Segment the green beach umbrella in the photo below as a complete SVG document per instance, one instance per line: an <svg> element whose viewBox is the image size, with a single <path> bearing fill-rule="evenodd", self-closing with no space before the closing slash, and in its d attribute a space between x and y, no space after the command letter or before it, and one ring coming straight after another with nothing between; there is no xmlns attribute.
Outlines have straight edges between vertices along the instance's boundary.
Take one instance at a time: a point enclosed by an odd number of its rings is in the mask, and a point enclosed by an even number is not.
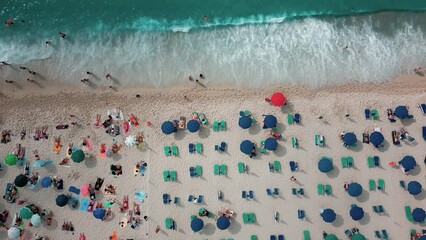
<svg viewBox="0 0 426 240"><path fill-rule="evenodd" d="M85 156L84 152L80 149L75 151L74 151L71 156L71 158L74 162L78 163L82 162L85 158Z"/></svg>
<svg viewBox="0 0 426 240"><path fill-rule="evenodd" d="M8 154L10 155L6 155L4 160L6 165L12 166L16 164L18 159L17 160L17 156L13 154Z"/></svg>
<svg viewBox="0 0 426 240"><path fill-rule="evenodd" d="M31 219L32 215L33 217L33 213L28 207L24 207L20 209L19 212L19 216L24 219Z"/></svg>
<svg viewBox="0 0 426 240"><path fill-rule="evenodd" d="M363 235L359 233L357 233L352 236L352 240L366 240L366 237Z"/></svg>
<svg viewBox="0 0 426 240"><path fill-rule="evenodd" d="M328 234L325 238L325 240L338 240L337 236L333 234Z"/></svg>

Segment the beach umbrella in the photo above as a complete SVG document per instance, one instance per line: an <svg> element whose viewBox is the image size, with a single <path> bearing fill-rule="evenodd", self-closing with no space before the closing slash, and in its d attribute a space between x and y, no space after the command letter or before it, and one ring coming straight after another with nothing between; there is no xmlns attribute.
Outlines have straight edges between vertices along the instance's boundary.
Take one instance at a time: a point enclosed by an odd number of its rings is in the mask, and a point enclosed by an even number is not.
<svg viewBox="0 0 426 240"><path fill-rule="evenodd" d="M51 160L37 160L31 165L34 167L43 167L53 163L53 161Z"/></svg>
<svg viewBox="0 0 426 240"><path fill-rule="evenodd" d="M361 185L359 183L355 182L350 184L349 183L348 191L349 195L353 197L357 197L361 195L363 190Z"/></svg>
<svg viewBox="0 0 426 240"><path fill-rule="evenodd" d="M400 106L396 107L396 108L394 112L396 117L400 118L401 119L407 118L409 114L408 115L408 110L406 106Z"/></svg>
<svg viewBox="0 0 426 240"><path fill-rule="evenodd" d="M11 227L10 229L9 227L8 233L8 237L11 239L18 239L20 236L20 230L16 227Z"/></svg>
<svg viewBox="0 0 426 240"><path fill-rule="evenodd" d="M370 134L370 141L373 145L377 146L381 145L384 141L384 137L382 133L375 131L374 132Z"/></svg>
<svg viewBox="0 0 426 240"><path fill-rule="evenodd" d="M350 211L350 215L352 219L356 221L361 220L364 216L364 212L362 208L355 205L355 206L352 207Z"/></svg>
<svg viewBox="0 0 426 240"><path fill-rule="evenodd" d="M333 222L336 218L336 214L333 209L328 208L324 210L321 214L322 217L324 221L329 223Z"/></svg>
<svg viewBox="0 0 426 240"><path fill-rule="evenodd" d="M18 215L22 218L25 219L31 219L31 218L33 215L33 213L30 208L26 207L22 207L19 211Z"/></svg>
<svg viewBox="0 0 426 240"><path fill-rule="evenodd" d="M276 117L272 115L266 115L264 118L264 128L272 128L276 127L277 121Z"/></svg>
<svg viewBox="0 0 426 240"><path fill-rule="evenodd" d="M239 119L239 126L244 129L246 129L250 128L250 127L252 124L252 119L251 121L250 117L246 116L241 116Z"/></svg>
<svg viewBox="0 0 426 240"><path fill-rule="evenodd" d="M93 211L93 216L97 219L102 219L104 218L106 214L106 210L102 208L98 208Z"/></svg>
<svg viewBox="0 0 426 240"><path fill-rule="evenodd" d="M134 135L130 135L126 137L125 142L126 146L130 146L131 147L135 146L137 142L136 140L136 136Z"/></svg>
<svg viewBox="0 0 426 240"><path fill-rule="evenodd" d="M4 160L6 165L12 166L16 164L18 159L16 155L12 154L8 154L10 155L6 155Z"/></svg>
<svg viewBox="0 0 426 240"><path fill-rule="evenodd" d="M191 229L195 232L197 232L202 230L204 226L204 224L203 220L197 217L195 218L191 221Z"/></svg>
<svg viewBox="0 0 426 240"><path fill-rule="evenodd" d="M192 119L188 121L187 125L187 129L192 133L197 132L200 128L200 122L196 120Z"/></svg>
<svg viewBox="0 0 426 240"><path fill-rule="evenodd" d="M69 198L64 194L60 194L62 195L58 195L56 199L56 202L57 206L62 207L66 206L68 202Z"/></svg>
<svg viewBox="0 0 426 240"><path fill-rule="evenodd" d="M279 92L275 92L271 97L271 103L275 106L281 107L282 106L286 103L286 99L284 95L282 94L284 93Z"/></svg>
<svg viewBox="0 0 426 240"><path fill-rule="evenodd" d="M278 143L276 139L271 137L265 140L265 144L264 145L266 149L272 151L277 149Z"/></svg>
<svg viewBox="0 0 426 240"><path fill-rule="evenodd" d="M350 132L349 133L345 133L343 137L343 141L346 145L350 146L354 145L357 141L356 135L354 133Z"/></svg>
<svg viewBox="0 0 426 240"><path fill-rule="evenodd" d="M410 181L407 188L408 192L412 195L416 195L420 194L422 190L422 186L419 182L415 181Z"/></svg>
<svg viewBox="0 0 426 240"><path fill-rule="evenodd" d="M426 235L424 235L419 238L417 239L420 240L426 240Z"/></svg>
<svg viewBox="0 0 426 240"><path fill-rule="evenodd" d="M326 173L332 170L333 169L333 165L331 160L328 158L323 157L323 159L322 157L318 163L318 167L319 171L324 172L322 173Z"/></svg>
<svg viewBox="0 0 426 240"><path fill-rule="evenodd" d="M166 134L170 134L174 132L175 132L175 128L174 124L170 121L167 121L163 122L163 123L161 127L163 133Z"/></svg>
<svg viewBox="0 0 426 240"><path fill-rule="evenodd" d="M367 240L365 236L359 233L357 233L353 235L352 236L351 240Z"/></svg>
<svg viewBox="0 0 426 240"><path fill-rule="evenodd" d="M409 155L405 156L400 162L399 160L399 165L403 167L406 171L410 171L410 170L414 169L417 164L413 156L410 156Z"/></svg>
<svg viewBox="0 0 426 240"><path fill-rule="evenodd" d="M246 154L250 154L254 146L254 144L249 140L243 140L245 141L241 142L240 147L240 151Z"/></svg>
<svg viewBox="0 0 426 240"><path fill-rule="evenodd" d="M36 214L34 214L31 218L31 224L36 227L40 226L41 224L41 219L40 215Z"/></svg>
<svg viewBox="0 0 426 240"><path fill-rule="evenodd" d="M84 152L80 149L79 149L75 151L74 151L71 156L71 158L74 162L78 163L82 162L85 158L85 156Z"/></svg>
<svg viewBox="0 0 426 240"><path fill-rule="evenodd" d="M327 234L327 236L323 239L326 240L338 240L337 236L334 234Z"/></svg>
<svg viewBox="0 0 426 240"><path fill-rule="evenodd" d="M28 181L28 177L22 174L18 175L15 179L14 184L18 187L23 187L27 185Z"/></svg>
<svg viewBox="0 0 426 240"><path fill-rule="evenodd" d="M230 220L225 216L222 216L217 219L217 221L216 226L221 230L225 230L229 228L230 224Z"/></svg>
<svg viewBox="0 0 426 240"><path fill-rule="evenodd" d="M47 188L51 186L52 182L52 181L51 177L46 176L46 177L43 178L41 182L41 186L44 188Z"/></svg>
<svg viewBox="0 0 426 240"><path fill-rule="evenodd" d="M412 212L412 216L415 222L424 222L425 218L426 218L426 214L424 210L421 208L415 208Z"/></svg>

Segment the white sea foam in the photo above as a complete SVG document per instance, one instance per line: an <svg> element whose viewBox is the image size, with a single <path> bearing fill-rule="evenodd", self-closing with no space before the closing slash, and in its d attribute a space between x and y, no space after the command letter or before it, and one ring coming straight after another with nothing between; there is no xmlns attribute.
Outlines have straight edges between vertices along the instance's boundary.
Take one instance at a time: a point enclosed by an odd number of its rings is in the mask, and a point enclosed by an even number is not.
<svg viewBox="0 0 426 240"><path fill-rule="evenodd" d="M64 82L79 82L87 71L95 72L100 76L110 72L122 85L132 86L139 85L161 87L178 85L184 82L189 74L204 73L208 86L219 85L229 85L259 87L284 83L320 86L327 84L339 84L354 80L362 82L382 82L403 74L411 73L415 66L426 65L426 51L425 30L413 20L400 19L385 23L367 16L330 19L308 19L272 24L258 24L216 28L185 33L187 28L175 29L179 32L116 31L108 33L90 32L82 32L67 39L55 42L52 47L46 47L41 39L35 43L20 41L0 40L0 56L6 61L30 66L48 78ZM0 70L0 76L7 78L12 72ZM345 51L341 48L345 45L349 46ZM111 84L104 81L104 85Z"/></svg>

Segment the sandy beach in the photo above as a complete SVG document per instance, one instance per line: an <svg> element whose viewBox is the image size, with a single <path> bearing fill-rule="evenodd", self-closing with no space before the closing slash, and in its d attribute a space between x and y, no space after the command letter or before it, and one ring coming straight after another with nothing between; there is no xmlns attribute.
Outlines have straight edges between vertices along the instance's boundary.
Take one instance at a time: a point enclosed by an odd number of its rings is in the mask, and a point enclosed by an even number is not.
<svg viewBox="0 0 426 240"><path fill-rule="evenodd" d="M426 120L417 105L426 102L426 80L420 76L406 76L381 84L353 83L316 89L300 86L272 86L266 89L214 88L190 82L179 88L157 89L92 88L88 86L56 86L45 80L38 80L38 84L23 81L16 86L2 82L0 86L0 130L12 130L12 142L0 145L0 157L3 164L5 155L12 153L18 143L27 148L26 161L35 162L32 151L37 149L41 158L54 160L54 164L44 167L30 169L42 176L56 176L64 180L64 190L60 191L53 188L42 188L39 184L35 189L19 188L19 199L53 212L53 222L51 226L28 227L29 220L25 220L25 239L34 239L34 234L47 235L51 239L79 239L79 233L85 233L87 239L109 239L113 231L117 231L118 239L250 239L250 235L257 235L258 239L269 239L269 235L284 235L287 240L303 240L303 231L308 229L312 240L322 239L322 231L336 235L340 239L348 239L344 232L355 227L368 239L376 239L374 230L386 229L391 239L400 240L410 239L410 229L426 229L425 224L410 223L405 216L404 206L425 207L426 191L414 197L400 187L399 182L416 180L425 186L425 141L422 136L421 127L426 125ZM136 229L119 227L119 223L125 213L120 213L118 203L113 208L112 217L103 221L94 218L91 212L56 206L55 199L60 193L69 194L68 187L95 183L97 177L105 178L104 185L111 184L117 187L116 199L121 203L123 196L128 195L131 211L136 191L145 191L146 197L140 205L141 217L148 216ZM129 133L114 138L122 147L119 153L109 158L98 158L100 144L112 145L114 139L106 133L104 128L94 128L96 115L101 114L101 121L107 120L107 110L119 107L127 120L133 113L139 120L140 126L130 128ZM259 154L251 159L240 151L240 142L247 139L257 144L269 136L269 130L262 129L261 114L273 114L278 120L277 130L283 135L277 150ZM190 120L192 112L204 113L209 122L197 134L182 130L166 136L161 130L161 123L183 116ZM214 214L221 208L228 208L234 212L229 229L222 231L216 228L216 216L210 218L204 217L204 230L195 234L190 227L190 215L197 215L201 206ZM58 164L66 155L69 142L81 149L83 138L89 135L95 145L90 153L96 157L66 167ZM367 130L372 133L375 127L380 127L385 138L384 148L376 149L373 145L362 143L361 134ZM399 104L408 106L415 119L389 122L386 113L386 109L395 109ZM5 166L0 175L0 188L3 192L7 183L13 183L15 177L23 172L23 166ZM405 155L412 155L419 165L408 174L387 164L393 161L399 162ZM399 146L392 145L391 131L404 127L417 141L413 144L403 140ZM249 109L257 122L247 130L238 127L239 112ZM125 137L142 131L147 148L128 147L124 143ZM263 100L276 91L284 92L289 102L281 108L271 105ZM356 147L344 148L338 135L343 131L355 133L358 139ZM359 198L350 197L343 187L344 182L359 182L364 190ZM333 159L334 170L327 174L321 173L316 165L323 155ZM7 209L11 212L5 226L11 226L12 217L23 205L11 204L2 199L0 203L0 211ZM352 220L348 213L353 203L365 209L365 217L359 221ZM332 208L338 216L333 223L325 223L320 215L320 209ZM49 139L36 141L32 139L36 129L48 125ZM148 165L144 176L133 176L133 166L143 159ZM386 185L384 190L369 191L369 179L383 179ZM317 194L317 183L331 184L333 194L322 196ZM379 113L379 120L365 120L364 108L376 108ZM188 143L202 142L203 154L188 153ZM163 150L164 145L176 145L180 156L165 156ZM213 131L211 124L216 120L226 120L227 131ZM226 176L216 176L213 171L215 164L226 164L228 169ZM177 181L165 182L162 175L164 170L176 170ZM367 164L367 156L380 156L380 167L369 168ZM340 159L344 156L351 156L355 159L353 168L343 168ZM190 177L188 168L197 165L202 165L202 177ZM116 178L110 172L110 165L120 163L124 173ZM287 124L287 114L301 114L301 124ZM242 214L254 212L257 220L254 224L244 224ZM53 152L54 137L61 137L63 146L59 155ZM162 196L166 192L173 198L179 197L180 203L163 204ZM187 201L189 194L205 196L202 205ZM325 136L326 145L322 148L314 144L315 133ZM270 173L268 163L279 160L283 170ZM166 229L164 221L168 216L176 222L176 230ZM74 233L60 229L64 221L73 221ZM222 141L227 143L227 152L220 153L213 148ZM237 162L244 162L249 168L248 173L238 173ZM280 193L274 197L266 195L266 188L278 188ZM291 173L289 161L297 161L300 171ZM243 190L254 192L254 199L242 199ZM374 205L384 205L384 214L373 213ZM291 194L293 188L304 188L305 196ZM28 132L26 138L20 141L19 132L24 126ZM291 137L298 137L299 148L291 148ZM70 129L56 130L55 125L70 124ZM306 219L298 219L298 209L306 211ZM0 231L0 239L7 239L7 232L3 227ZM103 203L107 198L99 194L96 199ZM274 211L279 213L279 222L274 221ZM219 189L223 194L223 201L217 199ZM156 226L160 226L160 232L155 232ZM292 175L298 180L290 181Z"/></svg>

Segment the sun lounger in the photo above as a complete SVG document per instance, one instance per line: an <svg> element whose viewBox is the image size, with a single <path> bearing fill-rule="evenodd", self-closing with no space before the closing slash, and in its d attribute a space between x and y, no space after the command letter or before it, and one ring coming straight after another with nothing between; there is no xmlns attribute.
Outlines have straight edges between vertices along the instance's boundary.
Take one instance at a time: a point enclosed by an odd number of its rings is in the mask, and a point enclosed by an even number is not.
<svg viewBox="0 0 426 240"><path fill-rule="evenodd" d="M98 177L96 182L95 185L95 190L98 191L100 190L103 184L104 180L105 179L101 178Z"/></svg>
<svg viewBox="0 0 426 240"><path fill-rule="evenodd" d="M385 181L382 179L378 179L378 187L376 187L380 190L384 191L385 189Z"/></svg>
<svg viewBox="0 0 426 240"><path fill-rule="evenodd" d="M256 217L254 213L249 213L248 216L249 214L249 219L250 223L255 223L256 221Z"/></svg>
<svg viewBox="0 0 426 240"><path fill-rule="evenodd" d="M380 158L378 156L374 156L373 158L374 162L374 165L378 167L380 164Z"/></svg>
<svg viewBox="0 0 426 240"><path fill-rule="evenodd" d="M248 224L250 222L248 213L244 213L242 214L243 222L244 224Z"/></svg>
<svg viewBox="0 0 426 240"><path fill-rule="evenodd" d="M197 199L197 203L199 204L203 203L203 197L204 199L203 195L199 195Z"/></svg>
<svg viewBox="0 0 426 240"><path fill-rule="evenodd" d="M78 195L80 194L80 189L79 189L74 186L70 186L68 190L70 192L74 193Z"/></svg>
<svg viewBox="0 0 426 240"><path fill-rule="evenodd" d="M227 175L227 165L223 164L220 166L220 173L223 175Z"/></svg>
<svg viewBox="0 0 426 240"><path fill-rule="evenodd" d="M365 109L364 111L365 117L367 120L370 119L370 112L371 114L370 109Z"/></svg>
<svg viewBox="0 0 426 240"><path fill-rule="evenodd" d="M242 198L245 198L243 199L247 198L247 192L246 191L242 191Z"/></svg>
<svg viewBox="0 0 426 240"><path fill-rule="evenodd" d="M379 212L378 206L374 206L372 207L374 212L376 213L380 213Z"/></svg>
<svg viewBox="0 0 426 240"><path fill-rule="evenodd" d="M189 169L190 177L195 177L196 175L195 168L194 167L190 167Z"/></svg>
<svg viewBox="0 0 426 240"><path fill-rule="evenodd" d="M327 195L331 195L332 193L332 189L331 185L327 184L325 186L325 192Z"/></svg>
<svg viewBox="0 0 426 240"><path fill-rule="evenodd" d="M293 195L297 195L297 189L296 188L292 188L292 193Z"/></svg>
<svg viewBox="0 0 426 240"><path fill-rule="evenodd" d="M274 190L273 194L277 196L279 195L279 189L278 188L274 188Z"/></svg>
<svg viewBox="0 0 426 240"><path fill-rule="evenodd" d="M278 235L278 240L285 240L283 235Z"/></svg>
<svg viewBox="0 0 426 240"><path fill-rule="evenodd" d="M178 150L177 146L171 146L171 148L173 156L178 156L179 154L178 155Z"/></svg>
<svg viewBox="0 0 426 240"><path fill-rule="evenodd" d="M375 237L381 239L382 239L382 237L379 231L375 230Z"/></svg>
<svg viewBox="0 0 426 240"><path fill-rule="evenodd" d="M343 168L347 168L348 166L347 162L347 158L345 157L341 157L342 167Z"/></svg>
<svg viewBox="0 0 426 240"><path fill-rule="evenodd" d="M293 148L297 148L298 146L298 139L296 137L292 137L292 146Z"/></svg>
<svg viewBox="0 0 426 240"><path fill-rule="evenodd" d="M213 124L212 129L213 127L213 131L219 131L219 122L218 121L214 121Z"/></svg>
<svg viewBox="0 0 426 240"><path fill-rule="evenodd" d="M404 207L405 211L406 217L410 222L414 222L414 220L412 216L412 214L411 207L407 205L407 206Z"/></svg>
<svg viewBox="0 0 426 240"><path fill-rule="evenodd" d="M164 152L165 156L171 156L171 150L169 146L164 146Z"/></svg>
<svg viewBox="0 0 426 240"><path fill-rule="evenodd" d="M193 143L189 143L188 147L189 149L189 153L195 153L195 145Z"/></svg>
<svg viewBox="0 0 426 240"><path fill-rule="evenodd" d="M422 129L422 134L425 141L426 141L426 126L423 126Z"/></svg>
<svg viewBox="0 0 426 240"><path fill-rule="evenodd" d="M385 212L384 211L384 209L382 205L378 205L378 211L381 213Z"/></svg>
<svg viewBox="0 0 426 240"><path fill-rule="evenodd" d="M300 219L304 219L305 215L305 214L304 210L298 210L298 218Z"/></svg>
<svg viewBox="0 0 426 240"><path fill-rule="evenodd" d="M346 156L347 166L349 167L353 167L354 165L354 160L352 156L348 156L347 158Z"/></svg>
<svg viewBox="0 0 426 240"><path fill-rule="evenodd" d="M377 109L371 109L371 115L373 120L378 120L379 118L379 114Z"/></svg>
<svg viewBox="0 0 426 240"><path fill-rule="evenodd" d="M388 239L389 237L387 231L383 229L382 231L382 235L384 239Z"/></svg>
<svg viewBox="0 0 426 240"><path fill-rule="evenodd" d="M317 185L318 195L324 195L324 185L323 184L319 184Z"/></svg>
<svg viewBox="0 0 426 240"><path fill-rule="evenodd" d="M370 179L369 182L369 190L371 191L375 191L376 189L376 182L372 179Z"/></svg>
<svg viewBox="0 0 426 240"><path fill-rule="evenodd" d="M272 196L273 194L271 190L272 189L267 188L269 189L266 189L267 194L268 196Z"/></svg>
<svg viewBox="0 0 426 240"><path fill-rule="evenodd" d="M279 161L277 160L275 160L273 164L274 164L274 169L277 173L278 172L281 170L281 165Z"/></svg>
<svg viewBox="0 0 426 240"><path fill-rule="evenodd" d="M302 195L303 197L304 195L304 189L302 188L300 188L298 192L298 194Z"/></svg>
<svg viewBox="0 0 426 240"><path fill-rule="evenodd" d="M251 235L250 240L258 240L257 236L255 235Z"/></svg>
<svg viewBox="0 0 426 240"><path fill-rule="evenodd" d="M169 181L170 179L170 171L163 171L163 180L165 181Z"/></svg>
<svg viewBox="0 0 426 240"><path fill-rule="evenodd" d="M197 165L195 168L196 176L202 176L202 166L201 165Z"/></svg>
<svg viewBox="0 0 426 240"><path fill-rule="evenodd" d="M367 159L368 163L368 167L370 168L375 167L374 160L375 159L371 156L370 155Z"/></svg>
<svg viewBox="0 0 426 240"><path fill-rule="evenodd" d="M270 238L270 240L276 240L276 236L275 235L271 235Z"/></svg>
<svg viewBox="0 0 426 240"><path fill-rule="evenodd" d="M192 202L194 198L193 195L189 195L188 198L188 202Z"/></svg>
<svg viewBox="0 0 426 240"><path fill-rule="evenodd" d="M291 126L294 122L294 118L292 114L288 114L287 118L289 126L290 124Z"/></svg>
<svg viewBox="0 0 426 240"><path fill-rule="evenodd" d="M176 181L177 179L177 172L175 171L170 171L170 181Z"/></svg>
<svg viewBox="0 0 426 240"><path fill-rule="evenodd" d="M245 164L242 162L238 162L238 169L239 173L245 173Z"/></svg>
<svg viewBox="0 0 426 240"><path fill-rule="evenodd" d="M294 161L290 161L289 164L291 172L296 172L298 169L298 164Z"/></svg>
<svg viewBox="0 0 426 240"><path fill-rule="evenodd" d="M274 167L273 163L268 163L269 169L272 173L274 171Z"/></svg>
<svg viewBox="0 0 426 240"><path fill-rule="evenodd" d="M165 193L163 195L163 204L169 204L169 200L170 198L169 194Z"/></svg>
<svg viewBox="0 0 426 240"><path fill-rule="evenodd" d="M426 104L424 103L420 104L419 103L419 107L423 115L425 115L426 113Z"/></svg>
<svg viewBox="0 0 426 240"><path fill-rule="evenodd" d="M201 154L202 152L202 143L198 142L196 142L195 147L197 153Z"/></svg>
<svg viewBox="0 0 426 240"><path fill-rule="evenodd" d="M401 180L400 179L400 183L399 181L401 187L404 189L406 188L406 186L405 181Z"/></svg>
<svg viewBox="0 0 426 240"><path fill-rule="evenodd" d="M173 220L170 218L166 218L165 221L165 225L166 229L172 229L174 224L173 225Z"/></svg>
<svg viewBox="0 0 426 240"><path fill-rule="evenodd" d="M315 145L322 147L325 146L325 140L324 136L320 135L315 135Z"/></svg>
<svg viewBox="0 0 426 240"><path fill-rule="evenodd" d="M310 236L310 232L308 230L304 230L303 232L304 240L311 240Z"/></svg>
<svg viewBox="0 0 426 240"><path fill-rule="evenodd" d="M294 122L296 123L300 123L301 119L301 115L298 113L297 112L294 116Z"/></svg>
<svg viewBox="0 0 426 240"><path fill-rule="evenodd" d="M225 120L221 120L219 124L220 130L222 131L226 131L226 121Z"/></svg>
<svg viewBox="0 0 426 240"><path fill-rule="evenodd" d="M251 190L250 189L248 196L251 200L252 199L254 198L254 192Z"/></svg>
<svg viewBox="0 0 426 240"><path fill-rule="evenodd" d="M214 175L219 175L220 173L220 166L216 164L214 166Z"/></svg>
<svg viewBox="0 0 426 240"><path fill-rule="evenodd" d="M350 240L352 236L352 231L348 229L345 230L345 234Z"/></svg>

